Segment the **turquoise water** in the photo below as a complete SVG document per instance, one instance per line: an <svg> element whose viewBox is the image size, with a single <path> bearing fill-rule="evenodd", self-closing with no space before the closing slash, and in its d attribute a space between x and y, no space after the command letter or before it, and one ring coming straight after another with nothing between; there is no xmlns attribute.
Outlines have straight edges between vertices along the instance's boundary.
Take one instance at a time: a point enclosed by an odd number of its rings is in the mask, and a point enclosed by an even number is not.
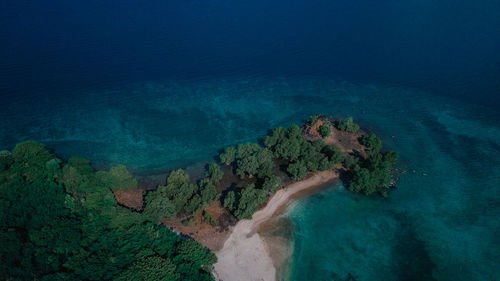
<svg viewBox="0 0 500 281"><path fill-rule="evenodd" d="M354 116L363 126L380 134L386 146L401 153L400 168L406 172L400 175L398 186L387 199L361 197L349 193L338 185L298 202L287 212L294 225L294 247L291 280L344 280L350 274L361 280L499 280L500 242L500 117L495 108L437 96L423 91L378 85L363 85L318 78L247 78L242 79L172 80L125 84L108 89L74 92L70 95L56 98L41 94L31 99L12 99L6 109L0 112L0 146L8 149L19 140L32 139L44 142L62 156L78 155L89 158L98 167L124 163L137 173L152 173L212 160L225 145L259 140L274 126L298 123L311 114L320 113L335 117Z"/></svg>
<svg viewBox="0 0 500 281"><path fill-rule="evenodd" d="M333 186L321 193L302 200L287 211L295 226L295 242L291 280L352 280L347 278L352 276L359 280L500 280L500 235L500 129L498 121L498 112L452 100L433 97L424 93L379 88L375 89L366 88L358 92L347 92L346 101L338 106L352 106L355 116L359 116L382 135L387 146L399 152L401 156L400 166L407 172L401 174L397 187L388 199L363 197L348 193L340 186Z"/></svg>

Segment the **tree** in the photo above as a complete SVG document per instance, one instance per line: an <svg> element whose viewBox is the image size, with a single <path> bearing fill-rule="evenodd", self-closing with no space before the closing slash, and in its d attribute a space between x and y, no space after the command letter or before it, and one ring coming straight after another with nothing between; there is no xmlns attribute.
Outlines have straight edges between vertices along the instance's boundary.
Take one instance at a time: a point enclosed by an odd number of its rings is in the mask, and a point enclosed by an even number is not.
<svg viewBox="0 0 500 281"><path fill-rule="evenodd" d="M238 160L237 165L236 174L241 177L239 178L244 178L245 176L249 176L251 177L256 174L259 167L259 162L256 156L254 155L250 155L246 157Z"/></svg>
<svg viewBox="0 0 500 281"><path fill-rule="evenodd" d="M399 157L399 154L397 152L391 151L387 151L384 155L384 161L388 163L392 166L394 166Z"/></svg>
<svg viewBox="0 0 500 281"><path fill-rule="evenodd" d="M199 184L199 188L202 200L202 202L203 206L207 206L210 205L213 200L217 199L219 195L217 191L215 186L213 184L209 179L206 178L201 180Z"/></svg>
<svg viewBox="0 0 500 281"><path fill-rule="evenodd" d="M371 179L370 171L368 169L364 168L358 168L355 172L353 177L348 186L348 190L355 192L362 192L368 195L374 192L375 188Z"/></svg>
<svg viewBox="0 0 500 281"><path fill-rule="evenodd" d="M317 171L320 164L324 158L327 158L326 155L321 152L322 149L325 144L322 140L318 140L313 143L307 142L303 142L301 148L300 152L299 161L304 163L307 171Z"/></svg>
<svg viewBox="0 0 500 281"><path fill-rule="evenodd" d="M381 150L382 146L382 142L381 140L376 134L372 133L367 137L363 137L361 140L361 144L365 145L372 153L377 153Z"/></svg>
<svg viewBox="0 0 500 281"><path fill-rule="evenodd" d="M391 183L392 177L391 173L398 158L398 154L392 151L384 153L381 152L382 144L381 140L375 134L371 134L367 137L362 138L361 143L367 147L367 158L360 157L348 156L345 160L345 166L350 169L351 177L349 184L349 190L366 194L367 195L378 192L384 196L387 196L387 188Z"/></svg>
<svg viewBox="0 0 500 281"><path fill-rule="evenodd" d="M345 157L344 162L344 166L348 168L348 169L352 169L357 166L358 166L359 160L359 158L353 155L349 155Z"/></svg>
<svg viewBox="0 0 500 281"><path fill-rule="evenodd" d="M176 206L174 204L170 199L160 192L150 191L145 195L145 201L144 214L150 218L154 222L159 222L163 217L169 219L173 217L177 212Z"/></svg>
<svg viewBox="0 0 500 281"><path fill-rule="evenodd" d="M306 164L302 161L297 161L299 162L292 163L288 165L287 172L289 173L293 180L300 180L306 177L307 173L307 169Z"/></svg>
<svg viewBox="0 0 500 281"><path fill-rule="evenodd" d="M257 160L259 166L257 170L257 174L259 178L269 177L269 176L273 175L274 169L273 153L268 149L266 147L265 149L261 149L256 155Z"/></svg>
<svg viewBox="0 0 500 281"><path fill-rule="evenodd" d="M217 163L213 162L209 164L207 170L208 170L206 176L210 178L211 182L214 184L218 184L221 180L223 178L224 174L220 167Z"/></svg>
<svg viewBox="0 0 500 281"><path fill-rule="evenodd" d="M286 129L279 127L274 129L272 135L265 138L264 142L269 150L272 151L275 157L278 158L289 161L296 161L300 156L301 147L307 142L302 134L302 130L297 125L293 125Z"/></svg>
<svg viewBox="0 0 500 281"><path fill-rule="evenodd" d="M32 182L36 180L40 177L44 177L49 176L44 173L45 164L56 157L45 148L44 145L30 141L26 141L16 145L11 154L12 160L18 164L11 167L12 171L16 173L22 173L22 176L26 178L28 181Z"/></svg>
<svg viewBox="0 0 500 281"><path fill-rule="evenodd" d="M227 209L231 211L234 211L236 207L236 195L234 191L229 191L226 195L224 199L223 206Z"/></svg>
<svg viewBox="0 0 500 281"><path fill-rule="evenodd" d="M327 170L332 169L334 164L341 162L342 154L338 148L326 146L323 140L319 139L311 143L304 136L300 127L293 125L287 129L279 127L273 130L273 134L265 138L265 143L268 149L272 151L275 157L279 158L288 162L287 172L296 180L302 179L306 176L308 171ZM330 129L331 124L325 121L324 127Z"/></svg>
<svg viewBox="0 0 500 281"><path fill-rule="evenodd" d="M203 204L201 196L199 194L195 194L187 203L184 209L187 213L194 213L200 209L203 208Z"/></svg>
<svg viewBox="0 0 500 281"><path fill-rule="evenodd" d="M248 143L246 144L239 144L238 147L237 152L236 159L244 159L257 154L262 148L256 143Z"/></svg>
<svg viewBox="0 0 500 281"><path fill-rule="evenodd" d="M81 175L85 175L87 176L91 175L94 171L94 169L90 166L90 162L86 159L81 158L77 157L71 157L68 161L68 165L75 168ZM125 174L129 172L128 171L123 173Z"/></svg>
<svg viewBox="0 0 500 281"><path fill-rule="evenodd" d="M242 145L238 145L237 161L237 165L236 174L243 178L246 176L252 177L256 175L260 178L272 175L274 167L273 157L273 153L267 148L263 148L257 144L253 143Z"/></svg>
<svg viewBox="0 0 500 281"><path fill-rule="evenodd" d="M189 176L181 169L177 169L179 170L172 171L167 179L167 183L166 186L159 186L157 192L161 193L173 202L176 210L176 213L182 210L189 200L197 190L197 186L189 181Z"/></svg>
<svg viewBox="0 0 500 281"><path fill-rule="evenodd" d="M273 175L265 180L262 186L262 189L266 191L268 194L272 194L282 187L282 185L281 178Z"/></svg>
<svg viewBox="0 0 500 281"><path fill-rule="evenodd" d="M63 184L67 193L71 195L75 198L80 199L84 198L89 191L86 187L85 183L89 181L89 179L80 173L78 169L74 167L67 163L62 170L62 176L61 181Z"/></svg>
<svg viewBox="0 0 500 281"><path fill-rule="evenodd" d="M339 122L338 127L339 130L354 133L358 132L360 128L358 124L354 123L353 119L352 117L348 117L343 120Z"/></svg>
<svg viewBox="0 0 500 281"><path fill-rule="evenodd" d="M184 260L194 264L198 267L201 267L213 264L217 262L217 258L214 253L211 252L206 248L194 240L190 239L183 240L178 246L177 249L178 256L176 258L184 259Z"/></svg>
<svg viewBox="0 0 500 281"><path fill-rule="evenodd" d="M331 133L331 129L329 125L330 124L324 124L319 127L319 134L324 138L329 137Z"/></svg>
<svg viewBox="0 0 500 281"><path fill-rule="evenodd" d="M180 274L176 272L176 266L171 260L167 258L163 258L159 256L151 256L137 261L126 269L126 270L119 274L115 281L127 281L131 280L152 281L162 280L163 281L172 281L179 280Z"/></svg>
<svg viewBox="0 0 500 281"><path fill-rule="evenodd" d="M109 185L111 189L115 190L118 189L125 190L136 189L137 187L137 180L134 178L132 176L124 165L118 165L120 166L112 167L109 171L109 176L107 180Z"/></svg>
<svg viewBox="0 0 500 281"><path fill-rule="evenodd" d="M230 146L225 148L224 152L220 154L220 158L221 162L227 165L229 165L234 162L236 154L236 150L234 147Z"/></svg>
<svg viewBox="0 0 500 281"><path fill-rule="evenodd" d="M203 221L207 222L208 223L213 227L217 226L217 221L215 221L213 217L206 211L203 211Z"/></svg>
<svg viewBox="0 0 500 281"><path fill-rule="evenodd" d="M264 140L264 142L267 148L271 149L281 142L286 138L287 133L287 129L286 129L282 127L277 127L273 129L273 132L271 136L266 136Z"/></svg>
<svg viewBox="0 0 500 281"><path fill-rule="evenodd" d="M325 171L325 170L329 170L333 169L334 165L334 162L330 161L329 161L327 157L325 157L321 159L318 165L318 170Z"/></svg>
<svg viewBox="0 0 500 281"><path fill-rule="evenodd" d="M266 192L260 189L256 189L254 184L250 184L241 190L240 197L238 201L238 205L236 209L233 213L238 219L251 219L254 213L258 210L259 206L265 202L267 198Z"/></svg>
<svg viewBox="0 0 500 281"><path fill-rule="evenodd" d="M322 149L322 153L327 156L329 161L335 164L337 163L341 163L343 159L343 154L339 147L338 147L334 145L325 145Z"/></svg>

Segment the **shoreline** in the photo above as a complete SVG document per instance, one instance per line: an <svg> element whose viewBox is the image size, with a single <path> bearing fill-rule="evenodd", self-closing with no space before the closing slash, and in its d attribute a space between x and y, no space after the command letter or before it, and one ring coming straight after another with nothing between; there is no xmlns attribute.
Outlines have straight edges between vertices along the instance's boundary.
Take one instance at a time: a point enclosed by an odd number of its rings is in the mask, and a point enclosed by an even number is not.
<svg viewBox="0 0 500 281"><path fill-rule="evenodd" d="M232 228L229 236L221 249L215 252L219 261L214 266L213 273L216 280L221 281L273 281L277 280L278 271L277 264L282 263L285 258L282 257L278 260L272 258L270 252L270 247L263 237L259 232L260 226L283 212L292 201L312 193L318 189L339 180L339 173L335 170L316 172L306 179L292 183L279 190L271 197L266 206L255 213L251 220L241 220Z"/></svg>

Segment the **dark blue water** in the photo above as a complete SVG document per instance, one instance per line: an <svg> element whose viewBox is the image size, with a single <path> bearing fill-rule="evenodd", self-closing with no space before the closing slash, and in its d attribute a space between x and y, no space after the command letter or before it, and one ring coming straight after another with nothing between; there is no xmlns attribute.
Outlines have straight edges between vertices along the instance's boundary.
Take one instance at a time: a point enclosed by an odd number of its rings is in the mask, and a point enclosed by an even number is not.
<svg viewBox="0 0 500 281"><path fill-rule="evenodd" d="M311 114L321 113L337 117L352 115L364 126L379 133L387 146L401 153L400 166L405 170L396 189L387 200L353 196L336 186L299 202L287 212L294 224L294 250L290 280L339 280L352 275L363 280L499 280L500 140L500 1L276 1L138 1L0 1L0 148L11 148L16 142L32 139L43 142L63 157L77 155L89 158L96 167L125 164L136 173L150 173L209 161L226 145L257 140L273 127L301 121Z"/></svg>
<svg viewBox="0 0 500 281"><path fill-rule="evenodd" d="M231 1L214 0L162 1L1 1L0 6L0 91L5 95L12 95L89 88L104 88L125 82L170 78L199 79L203 77L252 76L289 76L320 75L353 82L387 84L431 90L435 93L458 96L490 103L500 90L500 16L500 1L489 0L479 1L440 1L422 0L400 1L391 0L375 1L321 0L312 2L303 0L281 1L277 0Z"/></svg>

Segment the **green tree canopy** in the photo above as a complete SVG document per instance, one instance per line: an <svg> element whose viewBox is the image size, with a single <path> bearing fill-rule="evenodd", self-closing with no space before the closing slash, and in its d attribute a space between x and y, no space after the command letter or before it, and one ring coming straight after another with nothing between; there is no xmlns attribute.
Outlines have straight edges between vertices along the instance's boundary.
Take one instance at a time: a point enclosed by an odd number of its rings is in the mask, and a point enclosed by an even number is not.
<svg viewBox="0 0 500 281"><path fill-rule="evenodd" d="M189 177L182 169L179 169L171 172L167 179L167 184L164 186L159 186L156 192L158 192L172 201L175 207L176 213L180 212L184 208L188 202L198 189L196 185L190 182Z"/></svg>
<svg viewBox="0 0 500 281"><path fill-rule="evenodd" d="M220 158L221 162L227 165L229 165L235 161L236 154L236 150L234 147L230 146L225 148L224 152L220 154Z"/></svg>
<svg viewBox="0 0 500 281"><path fill-rule="evenodd" d="M382 152L382 144L381 139L372 133L367 137L362 138L361 143L367 147L366 152L366 158L350 156L345 160L345 166L351 169L351 179L348 186L349 190L366 194L368 195L377 192L386 195L387 193L387 188L391 183L392 177L391 173L393 170L398 157L397 153L392 151Z"/></svg>
<svg viewBox="0 0 500 281"><path fill-rule="evenodd" d="M118 165L120 166L112 167L109 171L108 176L106 180L109 185L111 189L115 190L119 189L124 190L137 189L137 180L134 178L132 176L124 165Z"/></svg>
<svg viewBox="0 0 500 281"><path fill-rule="evenodd" d="M250 184L241 190L240 197L238 201L238 205L235 211L234 210L234 215L239 219L251 219L254 213L258 210L259 206L263 204L267 199L267 194L264 190L256 189L254 184Z"/></svg>
<svg viewBox="0 0 500 281"><path fill-rule="evenodd" d="M361 144L362 144L369 148L369 152L370 151L374 153L378 153L381 150L382 146L382 142L381 140L376 134L372 133L367 137L363 137L361 140Z"/></svg>
<svg viewBox="0 0 500 281"><path fill-rule="evenodd" d="M214 200L218 199L219 194L218 193L215 186L214 185L209 179L205 178L200 181L199 185L200 193L202 200L203 205L206 206L210 205L210 203Z"/></svg>
<svg viewBox="0 0 500 281"><path fill-rule="evenodd" d="M230 211L234 211L235 210L237 205L236 198L236 193L233 191L229 191L224 198L223 206Z"/></svg>
<svg viewBox="0 0 500 281"><path fill-rule="evenodd" d="M155 222L159 222L163 217L169 219L175 216L177 212L176 206L175 206L173 201L166 196L160 192L151 191L147 193L145 197L145 201L144 214L151 220Z"/></svg>
<svg viewBox="0 0 500 281"><path fill-rule="evenodd" d="M331 129L329 124L324 124L319 127L319 134L324 138L329 137L331 133Z"/></svg>
<svg viewBox="0 0 500 281"><path fill-rule="evenodd" d="M268 149L269 149L273 152L275 157L278 158L289 161L296 161L300 156L301 147L307 142L302 134L302 130L296 125L292 125L291 127L286 129L279 127L274 129L271 136L266 137L264 141Z"/></svg>
<svg viewBox="0 0 500 281"><path fill-rule="evenodd" d="M272 175L268 179L267 177L262 185L262 189L268 193L269 195L273 194L279 189L282 187L282 182L280 177Z"/></svg>
<svg viewBox="0 0 500 281"><path fill-rule="evenodd" d="M335 164L337 163L341 163L343 160L343 154L339 147L338 147L334 145L325 145L325 146L321 148L321 152L325 155L327 156L329 161Z"/></svg>
<svg viewBox="0 0 500 281"><path fill-rule="evenodd" d="M293 180L301 180L305 178L307 174L307 168L306 163L305 163L302 161L298 161L294 163L292 163L288 166L287 171L290 175Z"/></svg>
<svg viewBox="0 0 500 281"><path fill-rule="evenodd" d="M207 168L207 172L206 176L210 179L213 184L218 184L221 180L223 178L224 174L220 167L217 163L212 162L212 163L209 164Z"/></svg>
<svg viewBox="0 0 500 281"><path fill-rule="evenodd" d="M250 144L239 145L237 155L237 165L236 174L243 178L246 176L252 177L256 175L261 178L272 175L274 167L273 154L269 149L263 148L257 144L253 143L248 143Z"/></svg>
<svg viewBox="0 0 500 281"><path fill-rule="evenodd" d="M158 256L151 256L137 261L133 264L129 266L126 270L119 274L114 280L117 281L127 281L131 280L150 281L156 281L160 280L165 281L175 281L180 280L180 274L176 272L176 264L169 259Z"/></svg>
<svg viewBox="0 0 500 281"><path fill-rule="evenodd" d="M359 125L354 122L352 117L347 117L339 122L338 125L338 129L342 131L346 131L348 132L355 133L359 131L360 129Z"/></svg>
<svg viewBox="0 0 500 281"><path fill-rule="evenodd" d="M167 228L151 222L146 210L141 214L119 206L114 199L109 178L122 180L124 172L121 168L117 170L96 172L90 168L88 161L76 158L64 163L41 145L29 141L16 146L12 153L0 152L0 160L3 165L0 171L0 215L0 259L0 276L7 280L200 280L214 280L208 269L215 260L215 256L195 241L183 239ZM162 208L168 209L169 204L168 197L157 197L163 199L167 198L166 202L155 202ZM174 176L171 182L178 184L185 181L180 175L177 182ZM150 200L147 205L151 206L155 200ZM175 210L173 202L169 208Z"/></svg>

